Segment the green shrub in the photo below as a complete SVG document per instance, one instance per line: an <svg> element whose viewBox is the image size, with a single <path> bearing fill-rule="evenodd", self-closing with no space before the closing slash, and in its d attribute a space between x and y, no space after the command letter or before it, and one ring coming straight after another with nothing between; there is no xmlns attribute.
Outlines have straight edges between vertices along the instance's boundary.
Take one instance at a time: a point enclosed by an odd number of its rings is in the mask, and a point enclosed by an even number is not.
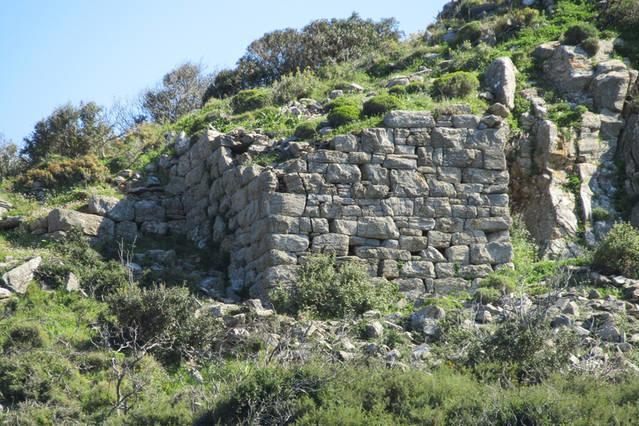
<svg viewBox="0 0 639 426"><path fill-rule="evenodd" d="M307 121L299 124L296 128L294 134L295 137L302 140L306 140L311 139L317 136L317 124L311 121Z"/></svg>
<svg viewBox="0 0 639 426"><path fill-rule="evenodd" d="M197 421L197 425L214 424L232 425L241 424L262 424L267 425L286 424L297 417L305 407L304 399L315 397L321 388L323 379L321 370L302 369L262 368L252 372L234 387L230 391L214 410L205 414Z"/></svg>
<svg viewBox="0 0 639 426"><path fill-rule="evenodd" d="M480 303L485 304L493 304L497 303L501 299L502 293L499 289L493 288L483 287L479 287L475 292L473 296L473 300Z"/></svg>
<svg viewBox="0 0 639 426"><path fill-rule="evenodd" d="M615 274L621 274L630 278L639 279L639 231L628 223L617 223L600 243L596 249L593 258L593 266L604 273Z"/></svg>
<svg viewBox="0 0 639 426"><path fill-rule="evenodd" d="M511 293L515 290L517 283L512 275L507 272L500 271L492 273L483 279L481 280L480 287L489 288L499 290L503 294Z"/></svg>
<svg viewBox="0 0 639 426"><path fill-rule="evenodd" d="M388 91L390 95L401 96L405 95L407 94L407 90L406 86L398 85L390 88Z"/></svg>
<svg viewBox="0 0 639 426"><path fill-rule="evenodd" d="M381 94L371 98L364 102L363 107L363 115L368 117L373 116L384 114L390 111L402 108L402 101L397 97L391 94Z"/></svg>
<svg viewBox="0 0 639 426"><path fill-rule="evenodd" d="M29 350L36 348L42 348L48 346L49 342L49 338L47 334L40 325L32 323L14 325L8 332L8 336L3 345L4 352Z"/></svg>
<svg viewBox="0 0 639 426"><path fill-rule="evenodd" d="M355 97L345 96L341 96L324 105L324 109L326 112L330 112L339 107L354 107L359 108L361 104L360 100Z"/></svg>
<svg viewBox="0 0 639 426"><path fill-rule="evenodd" d="M466 24L459 29L456 43L462 43L466 41L473 43L477 42L481 38L482 34L482 26L480 21L473 21Z"/></svg>
<svg viewBox="0 0 639 426"><path fill-rule="evenodd" d="M374 309L386 310L397 298L397 287L385 281L377 282L373 281L362 266L349 262L337 266L334 257L323 255L317 255L308 258L306 262L300 268L297 279L289 288L281 286L272 293L271 298L278 309L292 314L307 313L313 317L326 319L348 317L361 314L367 310Z"/></svg>
<svg viewBox="0 0 639 426"><path fill-rule="evenodd" d="M589 37L582 42L581 42L580 46L591 56L593 56L597 54L599 50L599 39L596 37Z"/></svg>
<svg viewBox="0 0 639 426"><path fill-rule="evenodd" d="M254 110L268 106L271 102L271 92L267 89L250 89L246 90L243 90L237 93L231 100L231 105L234 113L238 114Z"/></svg>
<svg viewBox="0 0 639 426"><path fill-rule="evenodd" d="M470 72L458 71L453 73L447 74L435 80L433 86L433 96L440 98L457 98L466 97L479 88L479 81L476 75Z"/></svg>
<svg viewBox="0 0 639 426"><path fill-rule="evenodd" d="M565 32L563 36L562 43L572 45L577 45L583 42L589 38L597 38L598 34L597 29L593 25L586 23L579 23L568 28Z"/></svg>
<svg viewBox="0 0 639 426"><path fill-rule="evenodd" d="M0 394L5 402L14 403L30 400L41 402L56 401L66 401L70 398L78 398L78 391L86 386L77 369L66 359L61 355L48 350L35 350L9 356L0 357Z"/></svg>
<svg viewBox="0 0 639 426"><path fill-rule="evenodd" d="M605 209L600 207L597 207L592 209L591 216L592 214L592 219L594 222L601 221L605 221L610 219L610 213L609 211Z"/></svg>
<svg viewBox="0 0 639 426"><path fill-rule="evenodd" d="M283 76L282 78L273 85L273 97L276 103L282 104L302 98L309 98L312 96L313 92L319 85L319 81L311 70L299 71L299 69L296 73Z"/></svg>
<svg viewBox="0 0 639 426"><path fill-rule="evenodd" d="M23 175L16 179L16 184L18 188L27 190L40 188L47 189L56 189L81 184L92 184L106 181L108 170L94 155L88 155L75 158L61 158L51 159L30 169Z"/></svg>
<svg viewBox="0 0 639 426"><path fill-rule="evenodd" d="M165 341L153 351L158 357L166 362L173 362L193 356L204 358L212 357L219 332L219 328L213 317L206 315L197 315L196 312L200 305L195 297L191 296L186 288L158 286L147 289L141 289L136 286L127 286L109 297L107 301L111 311L116 320L116 325L130 329L137 329L138 344L145 344L149 342Z"/></svg>
<svg viewBox="0 0 639 426"><path fill-rule="evenodd" d="M426 91L427 87L425 83L420 81L414 81L405 86L405 92L409 94L421 93Z"/></svg>
<svg viewBox="0 0 639 426"><path fill-rule="evenodd" d="M342 106L334 107L329 113L327 117L329 123L332 127L336 128L353 122L358 120L360 115L360 110L359 106L351 105L344 105Z"/></svg>

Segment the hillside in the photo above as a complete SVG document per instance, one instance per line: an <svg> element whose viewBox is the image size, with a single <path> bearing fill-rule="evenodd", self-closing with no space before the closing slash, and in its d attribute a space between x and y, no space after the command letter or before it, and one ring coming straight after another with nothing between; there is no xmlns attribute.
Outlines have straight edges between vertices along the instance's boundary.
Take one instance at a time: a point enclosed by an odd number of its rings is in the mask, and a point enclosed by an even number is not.
<svg viewBox="0 0 639 426"><path fill-rule="evenodd" d="M633 424L638 416L639 364L639 79L639 1L461 0L448 3L433 24L417 35L402 36L394 19L375 21L359 18L314 21L302 29L276 30L253 42L234 68L205 76L197 65L185 64L167 74L159 86L142 94L141 109L126 107L109 117L95 103L62 106L37 124L19 154L6 148L0 154L0 420L1 424L460 424L464 425Z"/></svg>

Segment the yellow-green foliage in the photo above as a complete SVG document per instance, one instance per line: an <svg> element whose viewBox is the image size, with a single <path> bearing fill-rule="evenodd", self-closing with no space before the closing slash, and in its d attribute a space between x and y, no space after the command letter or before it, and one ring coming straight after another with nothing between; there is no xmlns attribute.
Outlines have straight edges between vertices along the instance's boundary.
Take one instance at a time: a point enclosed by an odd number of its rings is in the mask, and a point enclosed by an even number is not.
<svg viewBox="0 0 639 426"><path fill-rule="evenodd" d="M106 179L108 172L107 168L93 155L87 155L75 158L60 158L50 159L46 162L28 170L24 175L17 178L16 183L18 187L27 188L39 188L52 189L58 187L66 187L79 184L88 184L100 182Z"/></svg>
<svg viewBox="0 0 639 426"><path fill-rule="evenodd" d="M231 103L234 112L238 114L241 113L258 109L270 105L272 97L271 91L266 89L249 89L247 90L243 90L239 92L232 98Z"/></svg>
<svg viewBox="0 0 639 426"><path fill-rule="evenodd" d="M604 273L617 274L621 274L634 279L639 279L639 231L628 223L617 223L598 246L593 257L593 265Z"/></svg>

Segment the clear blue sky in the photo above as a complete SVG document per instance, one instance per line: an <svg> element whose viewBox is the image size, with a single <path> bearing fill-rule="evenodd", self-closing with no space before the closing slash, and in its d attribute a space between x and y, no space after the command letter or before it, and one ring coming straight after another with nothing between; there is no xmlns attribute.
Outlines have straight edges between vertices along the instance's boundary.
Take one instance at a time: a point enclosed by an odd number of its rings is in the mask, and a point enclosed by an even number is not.
<svg viewBox="0 0 639 426"><path fill-rule="evenodd" d="M3 0L0 11L0 132L19 143L31 130L36 121L48 115L57 106L68 102L93 101L109 107L116 98L131 98L147 87L154 85L168 70L185 61L201 62L211 70L232 66L250 42L266 32L285 27L301 27L316 18L348 17L354 10L366 18L396 17L406 34L425 29L446 1L442 0L412 0L391 2L378 0L263 1L255 0L126 0Z"/></svg>

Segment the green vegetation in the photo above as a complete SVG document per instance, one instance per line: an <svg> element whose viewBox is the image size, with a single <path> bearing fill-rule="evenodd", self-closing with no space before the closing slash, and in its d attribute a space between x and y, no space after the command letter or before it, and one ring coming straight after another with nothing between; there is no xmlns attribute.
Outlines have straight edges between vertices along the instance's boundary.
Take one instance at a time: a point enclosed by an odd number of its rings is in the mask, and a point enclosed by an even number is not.
<svg viewBox="0 0 639 426"><path fill-rule="evenodd" d="M593 266L603 272L611 274L621 274L630 278L639 279L639 231L629 224L621 222L614 225L612 229L606 236L595 252L593 258Z"/></svg>
<svg viewBox="0 0 639 426"><path fill-rule="evenodd" d="M360 107L355 104L346 104L333 107L328 114L327 118L329 123L333 127L338 127L346 125L354 122L358 120L360 116Z"/></svg>
<svg viewBox="0 0 639 426"><path fill-rule="evenodd" d="M299 124L295 129L294 136L301 140L311 139L317 136L317 124L311 121L307 121Z"/></svg>
<svg viewBox="0 0 639 426"><path fill-rule="evenodd" d="M400 99L392 94L381 94L373 97L364 102L363 107L363 115L367 117L375 116L384 114L390 111L402 108L402 103Z"/></svg>
<svg viewBox="0 0 639 426"><path fill-rule="evenodd" d="M244 90L237 93L231 100L231 104L234 113L238 114L262 108L269 105L271 101L271 91L264 89L252 89L248 90Z"/></svg>
<svg viewBox="0 0 639 426"><path fill-rule="evenodd" d="M271 296L277 308L282 311L297 315L303 314L322 319L341 318L357 315L372 309L387 310L397 300L397 287L385 281L377 282L371 278L363 267L352 263L337 265L334 257L323 255L317 255L309 258L301 267L297 280L290 288L282 287L275 290Z"/></svg>
<svg viewBox="0 0 639 426"><path fill-rule="evenodd" d="M476 75L472 73L463 71L459 71L444 75L433 82L433 95L439 98L462 98L468 96L479 88L479 81Z"/></svg>

